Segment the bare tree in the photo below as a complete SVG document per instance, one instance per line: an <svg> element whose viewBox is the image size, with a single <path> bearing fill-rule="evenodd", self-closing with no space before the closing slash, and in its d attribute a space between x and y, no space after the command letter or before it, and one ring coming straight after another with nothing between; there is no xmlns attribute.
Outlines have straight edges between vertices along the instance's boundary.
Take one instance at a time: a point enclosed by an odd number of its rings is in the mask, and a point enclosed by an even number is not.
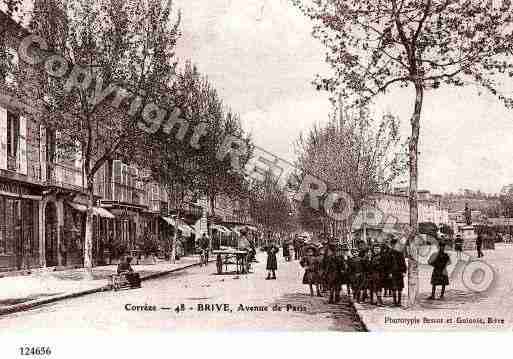
<svg viewBox="0 0 513 359"><path fill-rule="evenodd" d="M273 175L272 171L268 171L263 176L263 181L255 180L252 184L250 192L250 212L253 219L266 230L272 232L273 234L290 232L293 227L293 209L291 200L288 195L285 187L281 185L277 178Z"/></svg>
<svg viewBox="0 0 513 359"><path fill-rule="evenodd" d="M357 213L368 196L376 192L389 190L393 181L401 175L405 168L405 151L400 142L397 119L388 114L383 116L381 120L377 121L370 117L367 111L363 108L355 114L342 116L339 109L339 119L334 114L325 126L314 125L306 136L301 135L296 143L297 167L303 173L313 174L327 183L328 191L342 191L351 197L354 207L350 212ZM300 205L300 216L305 229L317 232L330 232L334 235L347 236L353 218L342 221L341 226L324 211L321 206L320 210L310 208L308 201Z"/></svg>

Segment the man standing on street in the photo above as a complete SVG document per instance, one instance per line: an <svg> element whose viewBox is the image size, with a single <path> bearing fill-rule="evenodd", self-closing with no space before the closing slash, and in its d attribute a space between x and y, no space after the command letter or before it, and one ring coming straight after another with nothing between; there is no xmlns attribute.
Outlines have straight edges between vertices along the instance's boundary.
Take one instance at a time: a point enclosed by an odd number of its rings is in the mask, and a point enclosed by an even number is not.
<svg viewBox="0 0 513 359"><path fill-rule="evenodd" d="M479 232L476 239L476 243L477 255L479 259L485 255L482 253L482 241L483 243L482 234L480 233Z"/></svg>

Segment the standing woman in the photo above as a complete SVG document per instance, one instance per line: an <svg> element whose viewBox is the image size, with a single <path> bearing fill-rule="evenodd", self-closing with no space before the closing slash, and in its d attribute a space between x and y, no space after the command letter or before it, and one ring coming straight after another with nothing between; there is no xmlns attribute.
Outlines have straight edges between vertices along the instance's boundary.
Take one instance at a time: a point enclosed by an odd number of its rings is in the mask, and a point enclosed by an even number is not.
<svg viewBox="0 0 513 359"><path fill-rule="evenodd" d="M434 300L435 298L436 286L442 286L441 293L439 299L443 299L445 292L445 288L449 283L448 273L447 270L447 266L451 264L450 256L444 251L445 247L445 243L442 239L439 243L439 251L432 254L429 259L428 262L429 265L433 266L433 270L431 278L432 292L431 296L427 299Z"/></svg>
<svg viewBox="0 0 513 359"><path fill-rule="evenodd" d="M270 243L266 249L267 253L267 261L266 268L268 272L268 276L267 276L266 280L274 279L275 280L276 279L276 275L275 271L277 270L277 259L276 255L279 250L274 244L275 243Z"/></svg>

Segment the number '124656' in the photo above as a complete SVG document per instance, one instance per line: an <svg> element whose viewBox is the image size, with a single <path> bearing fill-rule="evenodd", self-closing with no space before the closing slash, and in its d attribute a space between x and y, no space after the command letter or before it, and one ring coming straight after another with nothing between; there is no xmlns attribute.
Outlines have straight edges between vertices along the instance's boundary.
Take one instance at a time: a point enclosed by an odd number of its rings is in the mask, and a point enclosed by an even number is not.
<svg viewBox="0 0 513 359"><path fill-rule="evenodd" d="M25 346L19 348L20 354L23 356L40 356L51 355L52 352L50 347L46 347L40 346L42 347L35 347Z"/></svg>

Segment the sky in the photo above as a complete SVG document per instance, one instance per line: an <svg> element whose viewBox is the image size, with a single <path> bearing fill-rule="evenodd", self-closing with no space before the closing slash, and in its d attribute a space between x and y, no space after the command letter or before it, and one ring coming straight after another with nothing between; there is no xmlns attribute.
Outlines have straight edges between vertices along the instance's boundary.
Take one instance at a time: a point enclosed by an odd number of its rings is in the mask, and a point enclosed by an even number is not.
<svg viewBox="0 0 513 359"><path fill-rule="evenodd" d="M326 121L330 110L327 93L317 92L310 83L317 73L329 73L329 68L324 61L325 48L311 36L311 22L286 0L175 0L175 5L183 11L182 36L177 51L179 58L192 60L215 84L226 104L241 115L244 128L252 133L256 144L286 159L294 159L293 144L301 132L320 122ZM513 182L512 143L509 136L513 133L513 116L495 98L479 94L474 87L463 89L445 88L426 94L421 125L419 187L440 193L453 192L466 188L495 193L504 185ZM400 118L402 135L407 139L414 95L413 88L393 91L380 100L374 111L377 116L389 110Z"/></svg>
<svg viewBox="0 0 513 359"><path fill-rule="evenodd" d="M293 159L293 143L301 131L305 131L315 122L325 121L331 108L326 94L315 91L311 83L317 72L328 73L329 67L323 62L324 54L323 47L311 37L309 24L303 16L285 0L175 0L175 6L182 10L182 36L177 49L178 56L183 59L191 59L199 68L215 84L225 103L241 115L245 129L251 132L256 144L288 160Z"/></svg>

